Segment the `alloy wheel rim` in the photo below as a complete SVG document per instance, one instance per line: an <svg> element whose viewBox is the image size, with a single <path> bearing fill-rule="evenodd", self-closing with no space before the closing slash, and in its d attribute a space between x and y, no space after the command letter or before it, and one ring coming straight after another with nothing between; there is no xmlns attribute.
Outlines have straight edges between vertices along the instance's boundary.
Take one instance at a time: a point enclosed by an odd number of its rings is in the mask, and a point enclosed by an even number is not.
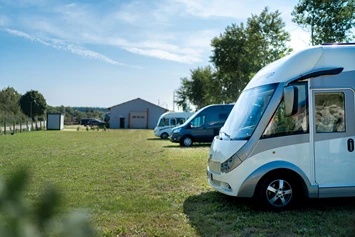
<svg viewBox="0 0 355 237"><path fill-rule="evenodd" d="M266 190L266 197L269 203L272 205L276 207L283 207L285 206L291 201L292 197L292 188L290 184L286 181L281 179L279 179L271 182L268 186Z"/></svg>

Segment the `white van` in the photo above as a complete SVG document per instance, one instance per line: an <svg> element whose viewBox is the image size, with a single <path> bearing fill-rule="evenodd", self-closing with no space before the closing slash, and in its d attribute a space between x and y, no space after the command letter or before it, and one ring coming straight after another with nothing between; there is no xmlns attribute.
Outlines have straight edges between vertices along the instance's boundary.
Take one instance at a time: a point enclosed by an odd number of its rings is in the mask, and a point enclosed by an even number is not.
<svg viewBox="0 0 355 237"><path fill-rule="evenodd" d="M243 197L256 197L270 209L281 210L290 206L299 197L318 198L355 196L355 155L354 150L355 128L355 106L354 102L355 78L355 44L338 44L311 47L278 60L259 71L249 83L242 93L221 130L219 136L215 137L211 146L207 169L208 182L214 189L227 195Z"/></svg>
<svg viewBox="0 0 355 237"><path fill-rule="evenodd" d="M193 113L187 112L167 112L163 114L162 114L159 119L157 125L154 130L154 132L155 136L160 137L163 139L167 139L170 134L172 129L176 126L183 124Z"/></svg>

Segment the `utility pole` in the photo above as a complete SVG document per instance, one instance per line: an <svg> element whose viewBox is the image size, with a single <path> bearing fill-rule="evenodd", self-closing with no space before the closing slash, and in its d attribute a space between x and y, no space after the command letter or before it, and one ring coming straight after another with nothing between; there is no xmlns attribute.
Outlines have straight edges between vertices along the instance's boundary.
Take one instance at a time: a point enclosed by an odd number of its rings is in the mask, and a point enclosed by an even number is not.
<svg viewBox="0 0 355 237"><path fill-rule="evenodd" d="M175 89L173 92L173 111L175 111Z"/></svg>

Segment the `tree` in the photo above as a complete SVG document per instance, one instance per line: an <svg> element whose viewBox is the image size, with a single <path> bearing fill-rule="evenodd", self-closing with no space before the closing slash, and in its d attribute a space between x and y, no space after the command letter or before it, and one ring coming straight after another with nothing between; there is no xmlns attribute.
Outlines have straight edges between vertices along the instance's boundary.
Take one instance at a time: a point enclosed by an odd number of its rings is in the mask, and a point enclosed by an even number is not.
<svg viewBox="0 0 355 237"><path fill-rule="evenodd" d="M181 79L181 85L177 91L177 98L176 103L183 108L185 111L190 101L194 105L199 109L207 105L214 103L218 103L218 93L215 92L219 90L218 86L218 82L215 78L211 66L204 67L206 68L201 67L191 70L191 79L185 78L187 77Z"/></svg>
<svg viewBox="0 0 355 237"><path fill-rule="evenodd" d="M11 86L0 91L0 106L1 120L5 120L9 122L10 123L20 120L20 121L24 120L24 116L21 111L20 109L19 102L21 95L13 88Z"/></svg>
<svg viewBox="0 0 355 237"><path fill-rule="evenodd" d="M337 42L348 42L351 40L352 34L351 30L355 23L355 0L300 0L298 4L294 8L291 14L293 17L292 21L311 32L311 45L326 43Z"/></svg>
<svg viewBox="0 0 355 237"><path fill-rule="evenodd" d="M216 76L216 80L218 80L221 86L221 93L223 98L228 101L231 100L235 101L238 96L238 93L243 89L246 84L245 82L249 80L249 71L250 69L248 60L249 56L248 47L247 48L248 41L246 31L243 23L238 26L234 24L226 28L224 33L219 36L212 39L211 45L213 48L213 53L210 60L217 70Z"/></svg>
<svg viewBox="0 0 355 237"><path fill-rule="evenodd" d="M181 78L181 85L177 92L177 104L184 108L190 102L200 108L206 105L214 103L228 103L235 102L244 88L250 80L263 66L288 54L293 50L286 45L290 40L290 34L284 30L285 24L282 19L280 11L270 12L266 6L260 15L253 15L247 19L246 26L243 22L239 26L235 24L226 27L225 31L217 37L213 38L211 42L212 50L211 62L214 67L199 68L191 71L191 79L185 78Z"/></svg>
<svg viewBox="0 0 355 237"><path fill-rule="evenodd" d="M290 34L284 30L285 24L281 18L281 14L278 10L269 13L269 10L266 6L260 15L252 15L252 17L248 18L247 23L248 48L249 56L252 56L254 65L253 64L251 68L252 72L256 72L260 70L264 66L290 53L293 50L286 45L290 40Z"/></svg>
<svg viewBox="0 0 355 237"><path fill-rule="evenodd" d="M176 101L175 101L178 106L182 107L183 111L186 111L189 104L190 86L190 82L187 77L186 77L179 79L181 80L181 84L177 91L176 92Z"/></svg>
<svg viewBox="0 0 355 237"><path fill-rule="evenodd" d="M247 19L246 27L242 22L239 26L233 24L227 27L224 33L212 40L213 53L210 60L216 69L216 77L219 82L222 96L225 102L234 102L238 97L251 78L265 65L282 57L288 54L293 50L286 45L290 40L290 34L284 30L285 24L280 16L281 14L278 10L274 12L270 12L266 6L260 15L253 15Z"/></svg>
<svg viewBox="0 0 355 237"><path fill-rule="evenodd" d="M26 92L20 99L20 105L22 112L33 120L34 117L41 116L45 113L46 109L47 106L46 101L42 94L37 91L33 90Z"/></svg>

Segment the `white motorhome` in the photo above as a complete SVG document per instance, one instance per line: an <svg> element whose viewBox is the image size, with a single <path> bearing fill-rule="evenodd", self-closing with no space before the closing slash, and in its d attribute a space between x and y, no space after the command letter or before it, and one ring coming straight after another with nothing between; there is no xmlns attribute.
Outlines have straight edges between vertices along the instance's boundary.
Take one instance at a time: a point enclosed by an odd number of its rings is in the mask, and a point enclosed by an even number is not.
<svg viewBox="0 0 355 237"><path fill-rule="evenodd" d="M237 101L219 135L215 137L211 146L207 169L208 182L216 190L227 195L243 197L256 197L270 209L279 210L287 208L299 197L318 198L355 196L355 155L354 150L355 128L355 104L354 100L355 80L355 44L336 44L311 47L285 57L261 69L248 84Z"/></svg>
<svg viewBox="0 0 355 237"><path fill-rule="evenodd" d="M169 136L173 128L176 126L183 124L193 113L187 112L167 112L163 114L162 114L159 119L157 125L154 130L154 132L155 136L160 137L163 139L167 139Z"/></svg>

